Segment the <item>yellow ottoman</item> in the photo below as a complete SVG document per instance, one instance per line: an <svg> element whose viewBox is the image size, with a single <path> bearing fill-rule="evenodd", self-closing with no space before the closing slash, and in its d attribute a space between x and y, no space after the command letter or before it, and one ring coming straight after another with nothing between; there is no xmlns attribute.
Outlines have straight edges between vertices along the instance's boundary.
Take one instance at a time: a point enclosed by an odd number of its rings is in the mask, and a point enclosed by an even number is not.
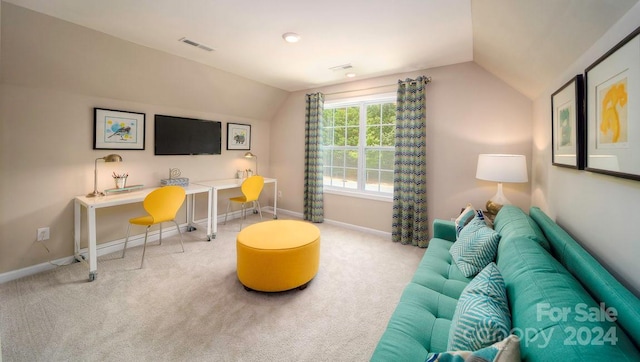
<svg viewBox="0 0 640 362"><path fill-rule="evenodd" d="M255 290L269 292L285 291L296 288L304 289L317 273L319 266L320 244L320 231L316 226L308 222L292 220L275 220L254 224L247 227L237 235L237 274L240 281L247 290Z"/></svg>

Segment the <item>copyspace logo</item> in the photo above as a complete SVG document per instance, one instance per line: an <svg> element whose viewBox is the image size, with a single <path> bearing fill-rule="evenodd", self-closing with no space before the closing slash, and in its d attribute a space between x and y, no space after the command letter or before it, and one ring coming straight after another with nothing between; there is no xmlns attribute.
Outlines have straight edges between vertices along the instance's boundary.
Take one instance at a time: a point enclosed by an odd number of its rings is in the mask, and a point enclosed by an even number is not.
<svg viewBox="0 0 640 362"><path fill-rule="evenodd" d="M560 323L565 322L569 322L567 326L563 329L565 337L563 341L565 345L592 345L596 346L609 345L617 345L617 326L602 326L607 322L616 322L618 315L617 309L610 307L606 307L604 303L600 303L598 307L591 307L584 303L579 303L572 307L553 307L548 303L538 303L536 316L538 322L544 321L548 321ZM553 328L544 330L533 328L526 328L522 329L514 328L511 333L518 335L523 343L527 346L532 345L544 348L548 345L554 336L553 333L558 330ZM578 323L582 323L585 325L577 326Z"/></svg>

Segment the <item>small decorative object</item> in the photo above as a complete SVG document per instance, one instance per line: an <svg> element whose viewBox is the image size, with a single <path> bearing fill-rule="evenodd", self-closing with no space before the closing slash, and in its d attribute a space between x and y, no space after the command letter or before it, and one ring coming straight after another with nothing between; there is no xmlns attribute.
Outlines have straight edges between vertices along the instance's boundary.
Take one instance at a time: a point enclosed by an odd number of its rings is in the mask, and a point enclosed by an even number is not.
<svg viewBox="0 0 640 362"><path fill-rule="evenodd" d="M236 174L236 178L239 179L243 179L244 177L244 171L240 170L237 170Z"/></svg>
<svg viewBox="0 0 640 362"><path fill-rule="evenodd" d="M250 150L251 140L251 126L243 124L227 123L227 150Z"/></svg>
<svg viewBox="0 0 640 362"><path fill-rule="evenodd" d="M145 146L145 114L141 113L94 108L94 136L93 149L115 149L138 150L144 150Z"/></svg>
<svg viewBox="0 0 640 362"><path fill-rule="evenodd" d="M116 188L118 189L122 189L126 187L126 182L128 175L129 174L118 174L114 172L112 176L113 176L115 183Z"/></svg>
<svg viewBox="0 0 640 362"><path fill-rule="evenodd" d="M640 38L640 27L639 27L586 69L586 111L587 117L586 156L586 170L640 181L640 133L638 129L640 122L638 107L640 103Z"/></svg>
<svg viewBox="0 0 640 362"><path fill-rule="evenodd" d="M250 169L248 169L244 172L246 172L246 176L247 178L253 176L253 171Z"/></svg>
<svg viewBox="0 0 640 362"><path fill-rule="evenodd" d="M580 169L584 168L583 146L584 142L584 110L583 105L584 99L583 95L584 85L582 74L577 76L551 95L552 113L552 164L557 166Z"/></svg>
<svg viewBox="0 0 640 362"><path fill-rule="evenodd" d="M178 177L181 176L181 171L177 168L170 168L169 171L169 178L167 179L162 179L161 181L161 185L163 186L172 185L176 185L180 186L185 187L189 185L189 180L188 178Z"/></svg>

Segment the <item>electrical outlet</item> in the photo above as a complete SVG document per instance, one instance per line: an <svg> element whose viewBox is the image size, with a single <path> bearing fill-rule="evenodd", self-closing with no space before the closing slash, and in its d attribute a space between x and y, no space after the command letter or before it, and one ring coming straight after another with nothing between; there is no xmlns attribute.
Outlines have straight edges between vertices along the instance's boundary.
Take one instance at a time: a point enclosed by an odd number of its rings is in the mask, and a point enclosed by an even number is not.
<svg viewBox="0 0 640 362"><path fill-rule="evenodd" d="M50 228L48 227L44 227L42 228L38 228L37 231L37 241L42 241L51 239L50 238Z"/></svg>
<svg viewBox="0 0 640 362"><path fill-rule="evenodd" d="M282 191L279 190L278 193L278 198L282 198Z"/></svg>

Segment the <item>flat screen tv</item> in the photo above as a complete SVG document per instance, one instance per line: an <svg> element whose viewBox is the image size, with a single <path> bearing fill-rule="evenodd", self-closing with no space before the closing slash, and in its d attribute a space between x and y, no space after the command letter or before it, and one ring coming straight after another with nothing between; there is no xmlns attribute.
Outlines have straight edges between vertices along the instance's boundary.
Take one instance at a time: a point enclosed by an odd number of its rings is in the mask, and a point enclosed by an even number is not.
<svg viewBox="0 0 640 362"><path fill-rule="evenodd" d="M155 155L212 155L221 154L221 122L162 115L155 115Z"/></svg>

